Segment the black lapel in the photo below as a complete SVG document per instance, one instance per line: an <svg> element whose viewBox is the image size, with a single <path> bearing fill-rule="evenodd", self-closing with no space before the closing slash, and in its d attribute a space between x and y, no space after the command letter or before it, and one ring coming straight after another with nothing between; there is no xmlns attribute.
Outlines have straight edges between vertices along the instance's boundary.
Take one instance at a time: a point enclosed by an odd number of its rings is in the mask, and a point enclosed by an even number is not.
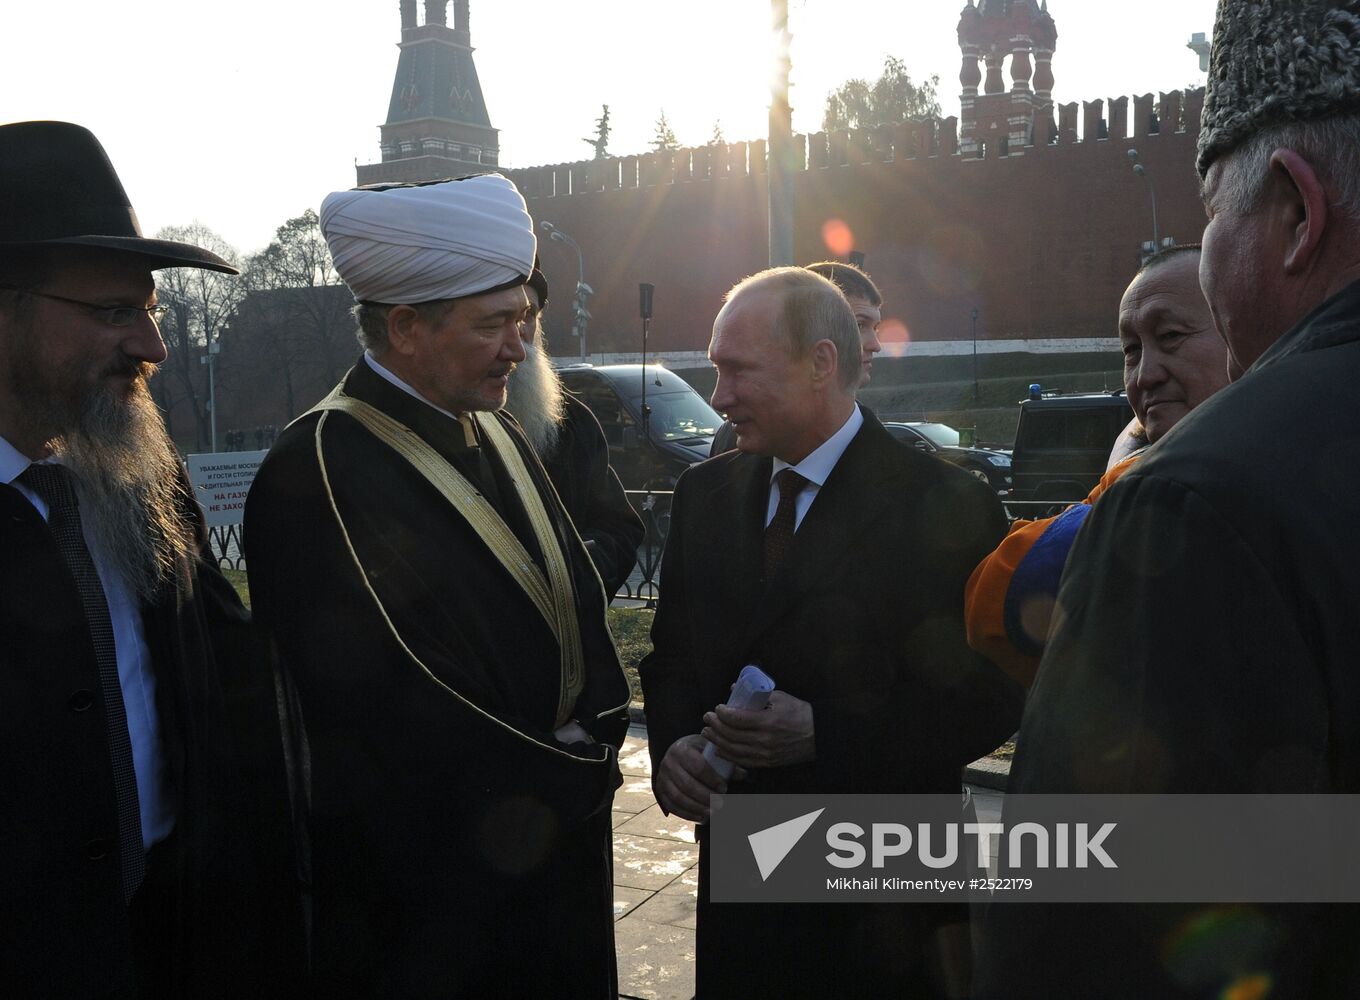
<svg viewBox="0 0 1360 1000"><path fill-rule="evenodd" d="M700 547L695 564L711 567L715 573L717 605L714 609L715 620L727 625L712 632L722 645L713 660L722 664L745 655L743 633L760 598L762 588L763 536L772 464L771 458L741 454L730 457L732 467L703 505L703 515L690 519L685 528L693 530L691 544Z"/></svg>
<svg viewBox="0 0 1360 1000"><path fill-rule="evenodd" d="M750 645L820 579L830 574L840 562L864 551L860 538L874 526L884 509L900 500L901 465L900 446L871 413L865 412L863 426L852 440L802 521L780 569L760 590L760 599L746 629L745 645Z"/></svg>

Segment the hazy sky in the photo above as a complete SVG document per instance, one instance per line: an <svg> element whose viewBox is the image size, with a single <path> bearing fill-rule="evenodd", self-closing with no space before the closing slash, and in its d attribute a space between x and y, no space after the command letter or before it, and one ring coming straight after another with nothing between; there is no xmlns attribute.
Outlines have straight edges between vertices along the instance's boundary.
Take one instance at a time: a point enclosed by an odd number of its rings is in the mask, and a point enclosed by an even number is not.
<svg viewBox="0 0 1360 1000"><path fill-rule="evenodd" d="M91 128L106 146L148 234L162 226L201 221L246 253L261 249L284 220L318 204L327 192L355 184L354 164L375 161L396 65L400 25L397 0L226 0L0 0L0 122L44 118L72 120ZM768 0L617 0L472 2L470 18L475 57L493 125L501 130L501 164L514 167L582 159L603 102L611 106L611 153L645 151L662 108L682 144L703 144L719 120L728 141L760 137L765 129L772 48ZM937 73L943 113L957 115L960 57L955 31L964 0L792 0L795 128L817 130L827 94L850 76L877 77L886 54L902 57L917 80ZM1142 0L1136 5L1100 0L1048 0L1060 36L1053 64L1059 103L1174 89L1205 80L1185 42L1194 31L1211 31L1215 0Z"/></svg>

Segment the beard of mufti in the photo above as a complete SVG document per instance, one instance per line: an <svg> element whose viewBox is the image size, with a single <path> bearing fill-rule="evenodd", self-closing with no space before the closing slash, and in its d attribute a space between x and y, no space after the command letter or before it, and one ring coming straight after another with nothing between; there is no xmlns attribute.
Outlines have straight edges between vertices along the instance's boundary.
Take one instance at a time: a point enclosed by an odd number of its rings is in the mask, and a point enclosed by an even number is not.
<svg viewBox="0 0 1360 1000"><path fill-rule="evenodd" d="M144 604L152 602L167 580L181 587L188 581L184 573L196 554L195 534L184 516L180 459L166 432L164 421L149 392L147 381L155 367L143 362L127 388L106 383L89 392L78 412L71 414L63 433L49 445L75 477L82 521L97 547Z"/></svg>
<svg viewBox="0 0 1360 1000"><path fill-rule="evenodd" d="M506 408L518 421L540 459L546 459L554 450L558 442L565 413L565 390L556 371L551 367L550 356L543 345L543 337L540 329L535 344L524 343L526 356L509 378Z"/></svg>

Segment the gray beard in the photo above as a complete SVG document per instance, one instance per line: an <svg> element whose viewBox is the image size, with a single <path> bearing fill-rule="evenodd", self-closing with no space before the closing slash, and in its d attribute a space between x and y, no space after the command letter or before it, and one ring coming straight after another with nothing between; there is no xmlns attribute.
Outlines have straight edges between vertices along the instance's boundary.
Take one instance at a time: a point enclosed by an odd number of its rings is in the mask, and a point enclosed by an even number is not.
<svg viewBox="0 0 1360 1000"><path fill-rule="evenodd" d="M557 446L566 410L565 390L556 372L552 367L540 332L537 339L540 346L525 344L526 357L515 369L508 382L506 409L517 419L540 459L546 459Z"/></svg>
<svg viewBox="0 0 1360 1000"><path fill-rule="evenodd" d="M48 445L75 477L82 521L102 556L117 571L143 604L154 602L163 585L172 580L180 589L188 585L187 570L196 556L195 533L184 515L180 459L166 432L163 420L149 393L146 378L153 367L144 364L126 396L105 386L89 394L75 421Z"/></svg>

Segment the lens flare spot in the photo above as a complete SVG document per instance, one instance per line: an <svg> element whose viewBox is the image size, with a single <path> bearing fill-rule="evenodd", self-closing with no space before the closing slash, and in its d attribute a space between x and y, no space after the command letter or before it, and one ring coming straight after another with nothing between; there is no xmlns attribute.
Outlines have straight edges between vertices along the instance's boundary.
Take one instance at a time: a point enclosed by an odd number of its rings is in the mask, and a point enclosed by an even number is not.
<svg viewBox="0 0 1360 1000"><path fill-rule="evenodd" d="M877 332L880 343L882 347L881 356L886 357L903 357L912 338L908 327L900 318L890 317L883 320Z"/></svg>
<svg viewBox="0 0 1360 1000"><path fill-rule="evenodd" d="M845 222L839 219L829 219L822 225L822 237L825 245L831 254L839 257L848 255L854 245L854 238L852 230Z"/></svg>
<svg viewBox="0 0 1360 1000"><path fill-rule="evenodd" d="M1272 978L1267 973L1254 973L1242 976L1228 986L1221 994L1221 1000L1265 1000L1270 994L1273 985Z"/></svg>
<svg viewBox="0 0 1360 1000"><path fill-rule="evenodd" d="M1243 970L1261 970L1278 951L1283 935L1277 923L1255 907L1243 905L1223 905L1205 908L1189 915L1163 942L1163 964L1174 980L1187 991L1204 992L1206 987L1219 986L1219 1000L1257 1000L1270 995L1274 983L1268 973Z"/></svg>

